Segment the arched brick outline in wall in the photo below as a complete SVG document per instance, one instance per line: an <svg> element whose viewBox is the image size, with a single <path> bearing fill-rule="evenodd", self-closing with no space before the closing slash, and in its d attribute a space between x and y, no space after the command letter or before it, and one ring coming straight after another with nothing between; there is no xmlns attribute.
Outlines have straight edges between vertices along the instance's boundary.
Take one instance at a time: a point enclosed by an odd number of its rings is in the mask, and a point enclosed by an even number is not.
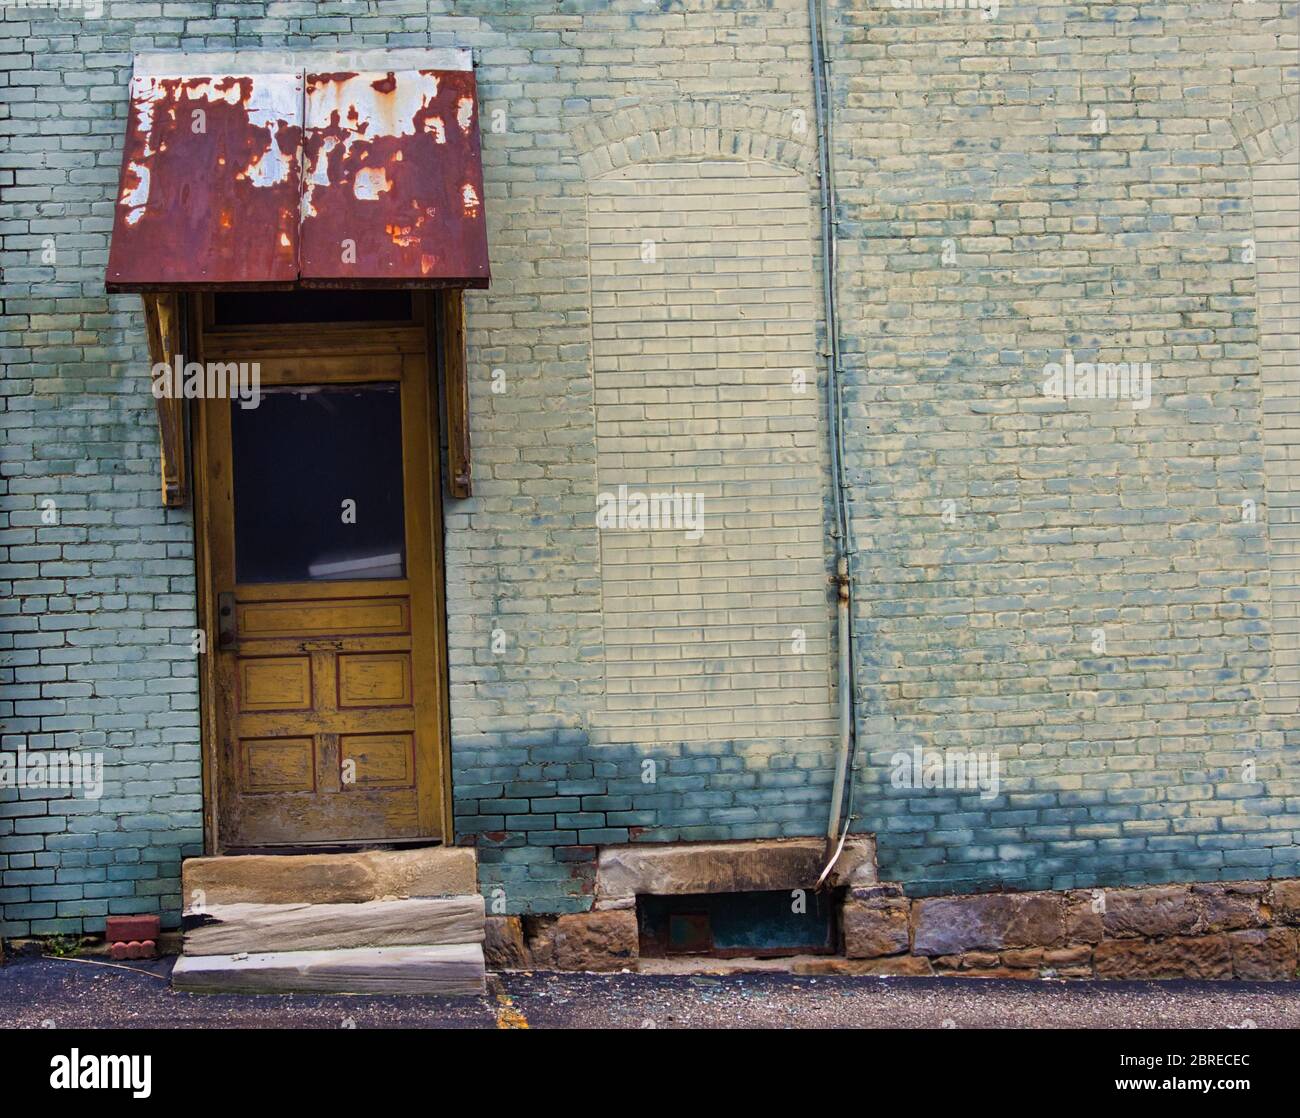
<svg viewBox="0 0 1300 1118"><path fill-rule="evenodd" d="M780 110L714 101L678 101L641 105L589 121L572 134L580 165L588 182L610 171L638 162L713 158L763 161L811 175L816 165L815 133L807 110L799 107Z"/></svg>
<svg viewBox="0 0 1300 1118"><path fill-rule="evenodd" d="M626 494L676 493L703 515L699 524L639 528L632 521L600 532L606 702L594 719L594 740L641 742L728 740L743 743L793 739L818 752L833 733L830 611L828 607L824 521L825 468L816 341L820 314L815 277L817 200L812 127L799 109L782 112L736 104L682 102L638 107L592 122L575 136L587 189L598 502Z"/></svg>
<svg viewBox="0 0 1300 1118"><path fill-rule="evenodd" d="M1261 412L1264 427L1266 506L1272 624L1272 678L1261 690L1268 715L1294 714L1300 695L1300 337L1300 126L1295 98L1280 98L1245 110L1233 118L1233 128L1250 164L1256 284Z"/></svg>

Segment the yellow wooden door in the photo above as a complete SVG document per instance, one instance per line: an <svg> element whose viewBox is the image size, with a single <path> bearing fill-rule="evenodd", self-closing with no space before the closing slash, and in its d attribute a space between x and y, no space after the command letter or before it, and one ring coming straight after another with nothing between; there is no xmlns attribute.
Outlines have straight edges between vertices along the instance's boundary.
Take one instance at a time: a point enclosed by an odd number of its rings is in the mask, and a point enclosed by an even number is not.
<svg viewBox="0 0 1300 1118"><path fill-rule="evenodd" d="M444 726L440 610L441 550L435 547L436 472L426 358L423 352L337 354L318 344L300 354L257 352L261 388L258 406L246 409L239 401L205 400L202 405L203 482L209 600L215 611L211 643L219 847L224 851L272 847L443 839L444 835Z"/></svg>

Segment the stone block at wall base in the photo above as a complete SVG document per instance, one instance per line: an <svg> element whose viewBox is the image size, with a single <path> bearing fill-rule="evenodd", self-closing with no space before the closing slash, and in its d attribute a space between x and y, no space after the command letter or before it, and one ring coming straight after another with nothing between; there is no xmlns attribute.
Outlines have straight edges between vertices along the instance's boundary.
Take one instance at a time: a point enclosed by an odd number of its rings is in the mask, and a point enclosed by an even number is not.
<svg viewBox="0 0 1300 1118"><path fill-rule="evenodd" d="M522 918L518 916L486 916L485 921L484 955L487 968L497 970L527 969L531 964L531 958L526 942Z"/></svg>
<svg viewBox="0 0 1300 1118"><path fill-rule="evenodd" d="M1198 913L1194 898L1187 887L1172 886L1167 887L1108 892L1105 896L1106 904L1103 916L1103 926L1107 937L1184 935L1195 933L1198 920Z"/></svg>
<svg viewBox="0 0 1300 1118"><path fill-rule="evenodd" d="M968 977L1049 977L1131 980L1184 978L1189 979L1296 980L1300 960L1300 880L1215 882L1132 888L952 896L905 901L894 895L891 905L910 905L911 956L889 955L888 962L917 957L928 959L936 975ZM866 946L872 950L905 941L894 914L886 925L879 898L869 905L855 897L856 891L846 901L842 920L847 955ZM891 930L892 940L880 933L883 926Z"/></svg>
<svg viewBox="0 0 1300 1118"><path fill-rule="evenodd" d="M1232 957L1234 974L1238 979L1271 981L1295 979L1300 965L1300 934L1289 928L1249 929L1230 933L1228 939Z"/></svg>
<svg viewBox="0 0 1300 1118"><path fill-rule="evenodd" d="M1271 892L1271 914L1274 923L1290 925L1300 925L1300 878L1273 882Z"/></svg>
<svg viewBox="0 0 1300 1118"><path fill-rule="evenodd" d="M977 950L1057 945L1065 939L1065 915L1061 895L1049 893L1025 893L1021 894L994 894L926 899L913 902L913 916L916 954L929 956L956 954Z"/></svg>
<svg viewBox="0 0 1300 1118"><path fill-rule="evenodd" d="M1094 967L1097 978L1106 979L1226 979L1232 977L1232 956L1226 935L1211 935L1196 937L1172 937L1162 940L1150 941L1126 939L1107 940L1097 946L1094 953Z"/></svg>
<svg viewBox="0 0 1300 1118"><path fill-rule="evenodd" d="M1195 884L1190 888L1191 895L1199 902L1200 912L1196 927L1199 932L1211 933L1263 927L1267 922L1261 910L1261 905L1268 891L1268 882Z"/></svg>
<svg viewBox="0 0 1300 1118"><path fill-rule="evenodd" d="M906 955L869 959L835 958L800 959L791 966L792 973L799 975L833 975L913 977L929 977L934 973L929 959Z"/></svg>
<svg viewBox="0 0 1300 1118"><path fill-rule="evenodd" d="M839 913L843 955L791 962L793 972L808 974L1028 978L1296 980L1300 953L1300 881L1202 883L1138 888L990 894L908 899L898 885L886 882L848 889ZM485 949L492 967L601 971L636 968L639 958L637 915L631 907L557 916L489 917Z"/></svg>
<svg viewBox="0 0 1300 1118"><path fill-rule="evenodd" d="M527 917L525 925L528 952L532 966L542 969L573 971L612 971L635 966L639 956L639 940L637 916L634 910L620 909L561 915L557 917Z"/></svg>
<svg viewBox="0 0 1300 1118"><path fill-rule="evenodd" d="M903 897L873 897L869 899L857 899L856 891L844 900L841 910L841 925L845 956L850 959L868 959L907 953L910 944L909 929L910 903Z"/></svg>

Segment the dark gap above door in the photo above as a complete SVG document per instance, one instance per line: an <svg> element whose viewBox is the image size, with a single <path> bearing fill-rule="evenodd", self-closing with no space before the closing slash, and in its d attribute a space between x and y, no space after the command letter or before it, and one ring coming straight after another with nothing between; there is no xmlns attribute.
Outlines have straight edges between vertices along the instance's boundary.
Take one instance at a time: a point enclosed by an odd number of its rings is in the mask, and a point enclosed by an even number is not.
<svg viewBox="0 0 1300 1118"><path fill-rule="evenodd" d="M414 318L411 291L396 289L317 289L317 290L217 292L214 296L214 326L218 328L257 325L364 322L411 322Z"/></svg>

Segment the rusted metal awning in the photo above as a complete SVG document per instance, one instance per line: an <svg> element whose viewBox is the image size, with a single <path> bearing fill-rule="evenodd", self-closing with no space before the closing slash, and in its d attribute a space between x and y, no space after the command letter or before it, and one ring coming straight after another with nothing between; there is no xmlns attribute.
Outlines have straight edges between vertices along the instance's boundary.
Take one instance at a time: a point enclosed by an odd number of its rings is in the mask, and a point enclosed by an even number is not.
<svg viewBox="0 0 1300 1118"><path fill-rule="evenodd" d="M262 52L139 55L136 64L106 283L109 292L323 286L486 287L489 278L476 88L468 50L397 50L347 52Z"/></svg>

